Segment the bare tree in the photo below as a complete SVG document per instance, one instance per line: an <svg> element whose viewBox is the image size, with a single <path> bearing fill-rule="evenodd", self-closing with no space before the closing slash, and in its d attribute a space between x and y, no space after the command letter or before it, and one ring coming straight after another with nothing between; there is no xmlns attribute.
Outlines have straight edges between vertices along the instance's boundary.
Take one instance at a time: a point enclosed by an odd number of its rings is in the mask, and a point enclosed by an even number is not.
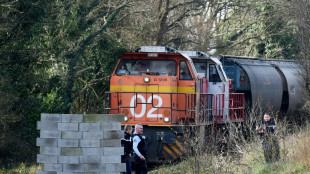
<svg viewBox="0 0 310 174"><path fill-rule="evenodd" d="M291 28L294 33L295 44L297 45L298 51L295 57L292 57L299 61L301 66L299 72L301 79L300 83L304 90L308 94L304 95L306 101L308 101L304 108L305 113L309 113L310 87L310 49L309 51L310 45L310 30L309 32L310 24L310 18L309 20L310 12L310 0L302 0L284 1L278 0L274 2L278 8L277 11L277 15L282 16L287 23L292 26Z"/></svg>
<svg viewBox="0 0 310 174"><path fill-rule="evenodd" d="M136 48L141 45L169 45L178 48L183 44L188 42L192 42L192 39L188 39L191 34L191 26L187 25L186 21L189 17L196 16L202 13L207 0L184 0L180 1L172 0L163 0L139 1L132 2L134 3L125 11L121 12L123 14L118 18L119 22L115 26L115 30L110 31L130 48Z"/></svg>
<svg viewBox="0 0 310 174"><path fill-rule="evenodd" d="M310 99L310 95L309 97L310 91L310 49L309 51L310 45L310 30L309 32L310 24L310 18L309 20L310 13L310 1L306 0L298 0L300 1L295 1L290 3L290 4L292 8L289 8L292 15L288 15L293 17L294 18L290 21L295 21L295 25L297 26L296 38L299 46L299 52L298 57L301 62L301 64L305 70L302 76L305 82L305 88L308 93L308 99Z"/></svg>

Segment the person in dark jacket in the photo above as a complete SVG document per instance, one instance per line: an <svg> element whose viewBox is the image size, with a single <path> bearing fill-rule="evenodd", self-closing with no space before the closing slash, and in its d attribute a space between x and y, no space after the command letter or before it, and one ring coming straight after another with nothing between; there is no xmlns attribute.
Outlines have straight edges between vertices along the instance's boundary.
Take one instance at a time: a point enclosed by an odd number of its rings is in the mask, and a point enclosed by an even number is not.
<svg viewBox="0 0 310 174"><path fill-rule="evenodd" d="M122 155L122 163L126 163L126 174L131 174L132 169L131 168L131 155L133 151L133 147L131 133L132 135L132 129L131 125L125 125L124 130L124 137L121 141L122 148L123 146L124 148L124 155Z"/></svg>
<svg viewBox="0 0 310 174"><path fill-rule="evenodd" d="M138 174L147 174L146 156L146 144L144 138L142 137L143 131L143 125L139 124L136 124L135 127L135 132L133 135L133 149L135 153L135 173Z"/></svg>
<svg viewBox="0 0 310 174"><path fill-rule="evenodd" d="M264 120L262 126L257 126L256 129L260 135L263 140L262 145L266 162L268 163L277 161L280 159L279 146L278 141L275 135L274 135L276 127L276 124L274 119L270 117L270 114L266 113L264 115Z"/></svg>

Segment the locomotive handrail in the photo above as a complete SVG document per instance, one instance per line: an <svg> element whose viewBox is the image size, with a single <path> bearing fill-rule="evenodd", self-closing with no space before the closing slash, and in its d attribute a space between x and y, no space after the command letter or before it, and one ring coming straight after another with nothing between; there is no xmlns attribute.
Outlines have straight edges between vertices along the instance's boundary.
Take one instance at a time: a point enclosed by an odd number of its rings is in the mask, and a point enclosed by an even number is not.
<svg viewBox="0 0 310 174"><path fill-rule="evenodd" d="M224 104L222 103L221 108L217 106L219 105L216 103L220 100L216 99L219 97L217 96L222 96L222 102L224 101L224 95L223 93L215 94L215 95L211 93L200 93L199 104L200 106L198 107L200 111L199 112L199 122L202 123L213 124L214 122L219 123L223 122L223 118ZM190 107L189 110L191 117L194 117L191 115L195 114L196 102L190 102L192 103L192 107L189 103L188 107ZM193 100L192 98L194 98L194 101L196 101L196 94L194 93L189 93L189 102ZM211 101L206 102L206 99Z"/></svg>
<svg viewBox="0 0 310 174"><path fill-rule="evenodd" d="M111 96L105 98L105 113L109 112L110 110L114 110L120 113L120 109L125 108L136 108L138 104L151 104L153 108L169 109L171 113L178 111L184 112L184 122L195 123L193 122L198 121L201 123L213 124L224 123L224 93L213 94L211 93L200 93L198 110L199 116L195 118L196 111L195 109L197 104L196 101L196 97L197 97L195 93L182 93L160 92L135 92L113 91L106 91L104 95L115 94L117 99L117 107L111 108L108 100ZM229 117L230 121L235 122L243 121L244 117L245 101L243 93L229 93L229 104L228 108L229 112ZM123 106L120 102L120 94L134 94L137 99L138 94L143 94L151 96L151 101L140 102L136 99L134 106ZM170 99L170 103L169 106L158 106L154 104L154 95L169 95ZM173 101L173 95L179 96L182 95L184 96L185 102L184 108L180 108L179 106L174 106ZM172 120L172 113L170 116ZM200 120L194 120L198 118Z"/></svg>
<svg viewBox="0 0 310 174"><path fill-rule="evenodd" d="M108 113L111 110L116 110L119 114L121 108L136 108L137 106L137 104L151 104L153 108L169 109L171 113L173 112L171 111L183 111L187 116L187 109L186 104L187 106L187 99L186 101L187 95L187 93L182 93L164 92L133 92L115 91L105 91L105 104L104 113ZM120 103L120 94L133 94L137 96L138 94L142 94L151 95L151 102L138 102L137 99L134 106L121 106ZM154 97L155 94L160 95L170 95L170 106L166 107L158 106L160 107L155 106L153 101ZM181 107L181 109L174 105L172 99L174 94L178 96L183 95L185 99L185 106L183 110ZM117 96L117 107L113 108L110 107L111 103L108 101L111 96L108 97L109 94L116 94ZM172 114L171 115L170 117L172 117Z"/></svg>
<svg viewBox="0 0 310 174"><path fill-rule="evenodd" d="M202 122L212 123L213 122L220 123L224 123L225 119L224 118L224 93L213 94L211 93L200 93L200 97L199 101L200 105L198 108L200 109L199 113L200 113L199 120L200 124ZM242 93L230 93L229 96L229 104L228 108L229 112L229 121L236 122L244 121L244 115L245 103L244 94ZM194 118L196 105L196 94L194 93L189 93L188 96L188 105L187 105L190 118ZM206 101L206 99L208 100L210 101Z"/></svg>
<svg viewBox="0 0 310 174"><path fill-rule="evenodd" d="M244 121L245 107L245 98L244 93L230 93L229 96L229 104L230 116L230 120L234 122L237 121Z"/></svg>

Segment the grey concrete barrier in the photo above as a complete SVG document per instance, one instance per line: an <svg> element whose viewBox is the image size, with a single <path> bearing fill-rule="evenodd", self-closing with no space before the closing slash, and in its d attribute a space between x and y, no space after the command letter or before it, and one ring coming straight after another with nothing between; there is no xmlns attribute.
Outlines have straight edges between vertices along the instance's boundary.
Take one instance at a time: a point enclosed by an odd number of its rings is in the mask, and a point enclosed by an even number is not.
<svg viewBox="0 0 310 174"><path fill-rule="evenodd" d="M96 174L113 173L119 173L127 171L125 163L121 163L121 157L124 151L120 141L123 136L121 129L121 122L124 118L124 115L100 114L55 114L41 113L41 119L37 124L37 129L40 130L40 137L37 138L36 145L40 147L40 154L37 155L37 163L42 163L42 171L37 171L36 174L57 174L92 173Z"/></svg>

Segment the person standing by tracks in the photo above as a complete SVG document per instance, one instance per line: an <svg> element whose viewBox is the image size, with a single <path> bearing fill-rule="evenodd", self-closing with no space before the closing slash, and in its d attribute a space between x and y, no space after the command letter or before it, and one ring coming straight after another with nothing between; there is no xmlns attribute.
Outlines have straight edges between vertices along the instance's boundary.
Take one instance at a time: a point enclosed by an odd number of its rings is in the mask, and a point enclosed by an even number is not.
<svg viewBox="0 0 310 174"><path fill-rule="evenodd" d="M135 173L138 174L147 174L146 156L146 144L144 138L142 138L143 130L143 125L141 124L136 124L135 127L135 132L133 135L133 149L135 153L134 157L135 161Z"/></svg>
<svg viewBox="0 0 310 174"><path fill-rule="evenodd" d="M122 148L123 146L124 148L124 155L122 155L122 163L126 163L126 174L130 174L132 173L131 162L131 155L133 151L133 144L131 135L132 133L132 129L131 125L125 125L124 130L124 137L121 141Z"/></svg>
<svg viewBox="0 0 310 174"><path fill-rule="evenodd" d="M262 126L257 126L256 129L257 131L260 135L263 140L262 145L266 162L267 163L278 161L280 159L279 144L277 139L275 135L276 124L274 119L270 117L270 115L269 113L265 113L264 116L264 118Z"/></svg>

